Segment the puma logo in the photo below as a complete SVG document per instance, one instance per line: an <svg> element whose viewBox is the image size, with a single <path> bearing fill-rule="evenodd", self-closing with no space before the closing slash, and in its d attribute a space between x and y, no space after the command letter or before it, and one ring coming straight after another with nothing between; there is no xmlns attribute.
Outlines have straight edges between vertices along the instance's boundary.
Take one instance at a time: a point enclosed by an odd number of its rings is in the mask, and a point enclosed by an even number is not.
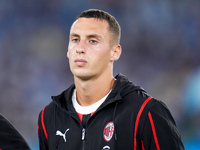
<svg viewBox="0 0 200 150"><path fill-rule="evenodd" d="M110 150L110 147L108 146L104 146L102 150Z"/></svg>
<svg viewBox="0 0 200 150"><path fill-rule="evenodd" d="M64 133L64 135L61 131L57 130L56 133L56 135L62 136L65 142L66 142L66 134L69 130L69 127Z"/></svg>

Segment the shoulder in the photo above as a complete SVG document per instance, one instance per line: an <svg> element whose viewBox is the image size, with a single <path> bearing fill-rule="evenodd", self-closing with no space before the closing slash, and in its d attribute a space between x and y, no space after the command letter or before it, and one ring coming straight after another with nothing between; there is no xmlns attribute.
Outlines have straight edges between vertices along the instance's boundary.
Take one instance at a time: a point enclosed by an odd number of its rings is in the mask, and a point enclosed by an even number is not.
<svg viewBox="0 0 200 150"><path fill-rule="evenodd" d="M155 113L161 113L166 114L166 113L170 114L170 111L166 104L162 101L160 100L158 100L154 98L150 101L149 100L149 104L148 104L146 109L148 112Z"/></svg>
<svg viewBox="0 0 200 150"><path fill-rule="evenodd" d="M155 124L155 127L161 126L160 127L164 128L162 129L167 129L168 127L172 125L176 126L175 120L174 119L169 109L165 103L160 100L158 100L154 98L150 99L143 109L143 111L141 113L141 117L140 121L141 125L139 126L143 126L144 125L148 127L151 127L152 123Z"/></svg>
<svg viewBox="0 0 200 150"><path fill-rule="evenodd" d="M153 118L157 118L164 121L166 120L170 120L174 125L175 123L174 119L168 107L163 101L154 99L153 101L149 102L149 104L146 109L146 113L151 114L153 116L155 117Z"/></svg>
<svg viewBox="0 0 200 150"><path fill-rule="evenodd" d="M45 114L45 116L53 112L53 109L55 109L56 105L54 101L51 102L47 105L40 111L40 115L44 114L43 115Z"/></svg>
<svg viewBox="0 0 200 150"><path fill-rule="evenodd" d="M44 125L48 124L48 122L54 121L51 119L54 119L54 111L56 107L56 105L53 101L47 105L41 110L39 114L38 121L39 125L45 126Z"/></svg>
<svg viewBox="0 0 200 150"><path fill-rule="evenodd" d="M52 96L51 99L52 97L52 101L41 110L40 114L45 113L43 114L48 115L54 112L55 109L58 108L64 109L66 110L67 105L70 105L71 103L71 99L73 91L75 87L74 84L72 85L67 89L62 92L62 93L56 96Z"/></svg>

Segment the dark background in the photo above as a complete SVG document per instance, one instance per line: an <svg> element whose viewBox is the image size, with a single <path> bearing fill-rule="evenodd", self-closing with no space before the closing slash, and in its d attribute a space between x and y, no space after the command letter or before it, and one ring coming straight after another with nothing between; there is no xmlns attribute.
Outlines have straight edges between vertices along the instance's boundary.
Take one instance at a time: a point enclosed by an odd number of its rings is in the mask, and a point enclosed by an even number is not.
<svg viewBox="0 0 200 150"><path fill-rule="evenodd" d="M200 0L96 0L57 0L53 1L45 0L0 0L0 113L4 115L19 131L25 138L34 150L38 150L37 127L37 117L42 108L51 101L50 96L59 94L73 83L73 77L70 71L66 55L67 51L69 29L75 18L79 13L87 9L92 8L102 9L112 14L117 19L121 26L122 30L122 38L121 43L123 50L121 58L115 63L114 74L121 73L125 75L134 83L143 87L150 94L156 98L165 102L171 111L177 123L178 128L181 133L186 149L193 150L197 150L200 142L200 46Z"/></svg>

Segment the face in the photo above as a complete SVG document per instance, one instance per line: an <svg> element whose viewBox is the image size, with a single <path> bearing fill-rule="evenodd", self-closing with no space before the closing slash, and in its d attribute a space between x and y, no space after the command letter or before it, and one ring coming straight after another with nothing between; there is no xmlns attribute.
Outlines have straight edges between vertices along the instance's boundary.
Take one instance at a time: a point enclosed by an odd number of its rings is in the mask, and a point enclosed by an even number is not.
<svg viewBox="0 0 200 150"><path fill-rule="evenodd" d="M70 32L70 36L67 55L69 59L70 68L75 77L86 80L95 77L97 77L105 73L110 71L111 68L112 70L113 61L119 58L116 53L116 49L121 47L118 45L111 45L111 36L108 29L109 26L107 22L105 21L98 20L93 18L80 18L74 22L71 28Z"/></svg>

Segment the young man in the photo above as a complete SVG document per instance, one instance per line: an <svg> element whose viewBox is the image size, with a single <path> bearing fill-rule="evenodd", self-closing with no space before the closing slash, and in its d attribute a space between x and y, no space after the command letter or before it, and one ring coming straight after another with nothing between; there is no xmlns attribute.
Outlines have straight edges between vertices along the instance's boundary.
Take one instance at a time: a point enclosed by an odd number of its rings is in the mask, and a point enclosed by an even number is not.
<svg viewBox="0 0 200 150"><path fill-rule="evenodd" d="M133 84L124 76L120 74L113 78L113 63L119 58L121 53L120 38L120 26L113 16L103 11L93 9L85 11L79 15L71 26L69 43L67 55L69 59L70 68L74 76L74 84L58 96L52 97L53 101L42 110L39 116L38 125L39 141L41 150L91 150L161 150L183 150L184 148L172 116L166 106L161 102L151 97L141 88Z"/></svg>

